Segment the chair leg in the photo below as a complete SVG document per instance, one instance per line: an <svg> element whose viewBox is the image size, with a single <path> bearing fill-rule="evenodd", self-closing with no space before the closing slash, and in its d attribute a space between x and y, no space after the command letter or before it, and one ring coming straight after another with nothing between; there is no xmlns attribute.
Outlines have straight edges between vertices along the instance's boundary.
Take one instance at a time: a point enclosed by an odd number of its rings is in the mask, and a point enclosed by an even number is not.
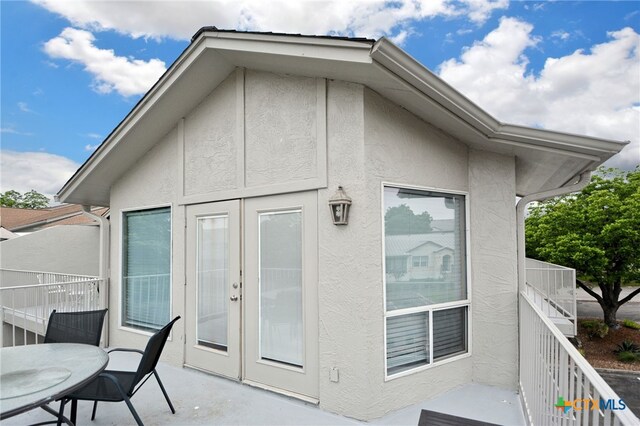
<svg viewBox="0 0 640 426"><path fill-rule="evenodd" d="M95 417L98 401L94 401L92 413L91 420L92 422L95 418Z"/></svg>
<svg viewBox="0 0 640 426"><path fill-rule="evenodd" d="M173 415L176 412L163 385L155 368L153 372L161 389L168 404Z"/></svg>
<svg viewBox="0 0 640 426"><path fill-rule="evenodd" d="M77 410L77 406L78 400L76 399L72 399L71 402L71 419L70 417L71 423L73 423L75 426L76 422Z"/></svg>
<svg viewBox="0 0 640 426"><path fill-rule="evenodd" d="M138 426L144 426L144 425L141 420L132 404L130 400L127 396L124 396L124 400L128 407L135 420Z"/></svg>
<svg viewBox="0 0 640 426"><path fill-rule="evenodd" d="M57 426L61 426L64 420L64 409L66 404L68 400L64 399L62 399L60 405L59 413L58 415Z"/></svg>

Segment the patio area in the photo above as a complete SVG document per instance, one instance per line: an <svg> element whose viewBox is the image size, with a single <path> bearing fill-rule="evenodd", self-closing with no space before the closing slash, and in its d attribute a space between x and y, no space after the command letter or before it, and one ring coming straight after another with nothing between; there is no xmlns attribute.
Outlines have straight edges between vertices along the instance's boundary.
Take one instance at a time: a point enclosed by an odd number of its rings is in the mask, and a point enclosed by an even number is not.
<svg viewBox="0 0 640 426"><path fill-rule="evenodd" d="M155 380L151 379L131 400L144 423L150 425L187 425L194 424L237 425L332 425L365 424L359 421L324 411L316 406L284 396L186 368L180 368L160 362L158 371L176 409L176 414L172 415ZM421 409L425 409L498 424L519 425L525 424L519 397L515 392L476 384L470 384L453 390L438 397L394 412L369 422L373 424L417 425ZM134 424L133 418L124 403L99 403L95 422L90 422L92 403L80 401L78 407L77 424L108 425ZM1 421L1 425L22 425L51 420L52 416L39 409ZM135 354L119 353L112 354L109 369L135 369L139 359Z"/></svg>

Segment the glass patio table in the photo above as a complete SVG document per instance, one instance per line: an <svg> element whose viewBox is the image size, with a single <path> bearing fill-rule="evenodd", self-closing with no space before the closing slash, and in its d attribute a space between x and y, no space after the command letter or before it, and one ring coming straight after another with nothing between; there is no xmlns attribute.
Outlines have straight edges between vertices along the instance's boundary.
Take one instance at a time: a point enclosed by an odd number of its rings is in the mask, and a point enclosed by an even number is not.
<svg viewBox="0 0 640 426"><path fill-rule="evenodd" d="M92 380L106 368L109 359L107 353L99 347L83 344L56 343L0 348L0 420L5 419L41 406L60 398L80 388Z"/></svg>

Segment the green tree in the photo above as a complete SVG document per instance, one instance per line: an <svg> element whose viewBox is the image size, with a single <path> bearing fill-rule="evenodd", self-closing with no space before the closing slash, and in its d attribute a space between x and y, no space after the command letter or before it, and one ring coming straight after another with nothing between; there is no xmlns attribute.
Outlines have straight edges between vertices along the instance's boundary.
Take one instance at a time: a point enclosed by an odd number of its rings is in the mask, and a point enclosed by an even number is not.
<svg viewBox="0 0 640 426"><path fill-rule="evenodd" d="M0 205L4 207L24 208L31 209L38 209L47 208L49 204L49 199L44 195L32 189L32 190L25 193L24 195L14 190L9 190L3 193L0 193Z"/></svg>
<svg viewBox="0 0 640 426"><path fill-rule="evenodd" d="M431 224L432 218L430 214L425 211L418 215L413 212L410 207L405 204L402 204L398 206L388 208L385 214L385 231L387 235L401 235L426 233L431 231Z"/></svg>
<svg viewBox="0 0 640 426"><path fill-rule="evenodd" d="M622 284L640 281L640 166L633 171L627 172L615 169L601 169L592 178L591 182L579 193L558 197L539 204L531 210L525 226L527 256L573 268L586 280L596 283L601 291L601 295L593 291L582 280L577 280L577 284L598 301L603 311L605 323L611 327L617 327L616 316L619 307L640 293L640 287L623 299L619 299Z"/></svg>
<svg viewBox="0 0 640 426"><path fill-rule="evenodd" d="M17 207L17 205L22 199L22 195L18 192L14 190L9 190L3 193L0 193L0 205L4 207Z"/></svg>

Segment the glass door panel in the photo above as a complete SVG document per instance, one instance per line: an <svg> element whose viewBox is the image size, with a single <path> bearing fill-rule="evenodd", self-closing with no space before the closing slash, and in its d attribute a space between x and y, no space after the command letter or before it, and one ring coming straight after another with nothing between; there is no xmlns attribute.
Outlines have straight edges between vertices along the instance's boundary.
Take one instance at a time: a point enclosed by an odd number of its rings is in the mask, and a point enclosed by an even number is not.
<svg viewBox="0 0 640 426"><path fill-rule="evenodd" d="M303 367L303 345L302 288L302 211L295 211L261 213L259 217L260 227L259 231L260 249L259 253L260 329L260 355L262 359L287 364L298 367Z"/></svg>
<svg viewBox="0 0 640 426"><path fill-rule="evenodd" d="M228 215L205 217L198 218L197 282L198 301L197 308L197 344L226 352L228 340L228 317L229 293L228 289L229 263L229 242Z"/></svg>
<svg viewBox="0 0 640 426"><path fill-rule="evenodd" d="M185 300L186 304L185 317L185 365L228 377L236 380L240 378L240 299L241 295L240 256L240 200L227 201L186 206L186 252L185 265L186 273Z"/></svg>
<svg viewBox="0 0 640 426"><path fill-rule="evenodd" d="M246 383L274 390L279 390L314 401L318 396L319 369L318 365L317 234L317 191L306 192L245 199L244 210L243 327L243 376Z"/></svg>

